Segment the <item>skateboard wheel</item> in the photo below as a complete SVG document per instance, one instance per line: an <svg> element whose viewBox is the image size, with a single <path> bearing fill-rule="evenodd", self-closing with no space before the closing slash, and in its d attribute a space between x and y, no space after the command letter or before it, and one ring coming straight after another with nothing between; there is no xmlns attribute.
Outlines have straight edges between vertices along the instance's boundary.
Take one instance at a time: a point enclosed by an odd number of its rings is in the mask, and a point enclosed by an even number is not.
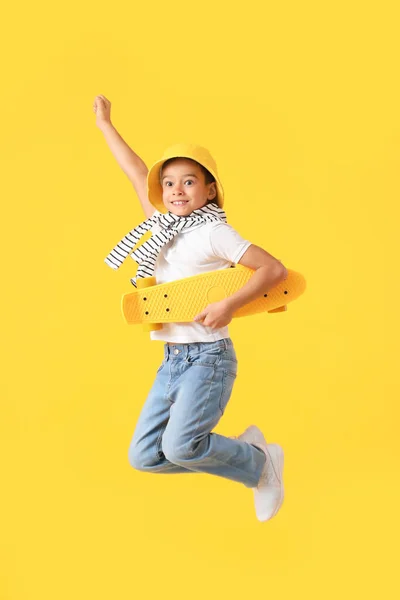
<svg viewBox="0 0 400 600"><path fill-rule="evenodd" d="M285 305L280 307L267 311L269 312L267 313L278 313L287 311L287 306Z"/></svg>
<svg viewBox="0 0 400 600"><path fill-rule="evenodd" d="M162 324L154 323L145 323L141 326L143 326L143 331L147 332L154 331L162 329Z"/></svg>
<svg viewBox="0 0 400 600"><path fill-rule="evenodd" d="M143 289L151 286L155 286L156 284L156 278L153 276L150 277L140 278L136 280L137 289Z"/></svg>

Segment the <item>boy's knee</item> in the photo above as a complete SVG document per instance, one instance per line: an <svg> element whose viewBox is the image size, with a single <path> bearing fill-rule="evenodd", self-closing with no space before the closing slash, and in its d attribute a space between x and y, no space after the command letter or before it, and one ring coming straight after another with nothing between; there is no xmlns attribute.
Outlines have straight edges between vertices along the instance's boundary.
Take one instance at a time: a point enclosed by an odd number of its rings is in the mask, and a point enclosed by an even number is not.
<svg viewBox="0 0 400 600"><path fill-rule="evenodd" d="M142 470L143 468L143 458L140 452L138 452L136 447L130 446L128 453L128 459L130 464L134 469L138 470Z"/></svg>
<svg viewBox="0 0 400 600"><path fill-rule="evenodd" d="M148 468L152 466L150 463L148 455L140 449L140 446L133 444L129 447L128 455L128 459L130 464L135 470L144 471L148 470Z"/></svg>
<svg viewBox="0 0 400 600"><path fill-rule="evenodd" d="M184 442L181 440L175 440L171 439L164 435L162 442L162 446L163 452L168 461L174 464L180 465L186 462L195 458L194 447L193 442Z"/></svg>

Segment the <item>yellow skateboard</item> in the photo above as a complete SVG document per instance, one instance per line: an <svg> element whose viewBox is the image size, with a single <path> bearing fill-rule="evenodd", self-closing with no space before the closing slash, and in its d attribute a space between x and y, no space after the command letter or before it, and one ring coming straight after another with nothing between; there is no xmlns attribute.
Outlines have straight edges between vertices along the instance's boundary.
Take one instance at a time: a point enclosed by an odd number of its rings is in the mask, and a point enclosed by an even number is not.
<svg viewBox="0 0 400 600"><path fill-rule="evenodd" d="M127 324L143 324L144 330L149 331L162 329L162 323L173 322L189 322L209 304L219 301L233 294L242 287L251 277L255 271L241 265L230 268L207 272L203 274L157 285L154 277L141 278L137 280L137 290L122 297L122 311ZM242 307L235 312L233 316L238 317L247 316L263 312L275 313L287 310L287 304L297 299L305 291L306 285L304 277L299 273L288 269L288 274L287 278L267 293Z"/></svg>

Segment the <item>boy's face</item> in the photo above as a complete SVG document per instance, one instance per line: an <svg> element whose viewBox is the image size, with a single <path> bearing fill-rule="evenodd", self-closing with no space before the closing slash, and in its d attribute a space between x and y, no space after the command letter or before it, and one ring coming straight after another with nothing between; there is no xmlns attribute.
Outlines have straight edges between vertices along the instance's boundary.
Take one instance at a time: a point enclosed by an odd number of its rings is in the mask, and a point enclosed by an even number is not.
<svg viewBox="0 0 400 600"><path fill-rule="evenodd" d="M195 210L204 207L208 201L216 198L216 187L215 183L206 184L204 174L199 166L191 160L179 158L167 166L162 173L162 180L163 202L168 211L179 216L187 216Z"/></svg>

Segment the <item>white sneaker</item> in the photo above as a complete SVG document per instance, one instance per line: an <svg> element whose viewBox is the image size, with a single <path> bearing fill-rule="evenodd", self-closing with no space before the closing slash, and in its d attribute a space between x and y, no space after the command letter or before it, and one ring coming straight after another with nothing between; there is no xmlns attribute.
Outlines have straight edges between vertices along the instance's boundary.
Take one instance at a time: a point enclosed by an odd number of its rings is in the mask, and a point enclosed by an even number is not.
<svg viewBox="0 0 400 600"><path fill-rule="evenodd" d="M252 425L243 433L236 438L255 446L263 450L266 456L266 462L264 467L257 487L253 488L255 505L257 518L261 521L266 521L275 516L283 503L284 493L283 480L282 476L284 459L283 450L278 444L267 444L263 434L258 427Z"/></svg>

